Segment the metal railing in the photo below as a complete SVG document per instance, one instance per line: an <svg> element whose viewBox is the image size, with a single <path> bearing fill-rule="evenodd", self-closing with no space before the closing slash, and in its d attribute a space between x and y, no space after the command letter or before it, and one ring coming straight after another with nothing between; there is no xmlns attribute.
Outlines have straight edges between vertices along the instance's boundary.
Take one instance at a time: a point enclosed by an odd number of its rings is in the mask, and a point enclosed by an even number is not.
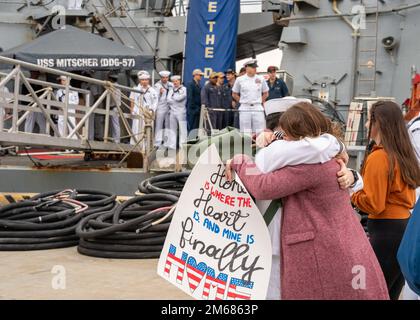
<svg viewBox="0 0 420 320"><path fill-rule="evenodd" d="M144 161L144 170L149 170L148 159L153 147L153 126L154 116L146 106L138 105L140 111L138 115L124 112L123 108L130 110L131 101L129 97L132 92L142 95L141 91L114 83L91 78L50 68L43 67L17 60L4 57L0 57L0 64L13 66L12 71L5 73L1 73L0 90L0 144L7 145L38 145L68 149L91 151L112 151L125 153L126 157L134 151L142 154ZM46 121L45 134L24 132L19 128L31 113L42 114ZM120 139L131 139L132 144L124 143L116 143L109 135L109 123L111 117L117 117L128 134ZM99 115L105 118L103 141L95 141L89 138L89 118ZM29 79L22 70L31 70L50 75L65 76L67 80L65 86L53 82ZM70 87L70 79L78 80L92 86L97 86L102 93L94 102L89 90ZM71 90L83 97L84 105L71 104L68 97ZM129 121L140 120L141 131L133 133ZM64 101L60 101L54 93L54 89L62 89L66 93ZM63 118L64 126L61 133L53 119L54 116ZM13 81L13 89L8 92L4 89L6 85ZM26 88L29 93L27 95L21 94L21 85ZM121 95L121 106L117 97L117 91ZM35 91L34 84L43 88Z"/></svg>

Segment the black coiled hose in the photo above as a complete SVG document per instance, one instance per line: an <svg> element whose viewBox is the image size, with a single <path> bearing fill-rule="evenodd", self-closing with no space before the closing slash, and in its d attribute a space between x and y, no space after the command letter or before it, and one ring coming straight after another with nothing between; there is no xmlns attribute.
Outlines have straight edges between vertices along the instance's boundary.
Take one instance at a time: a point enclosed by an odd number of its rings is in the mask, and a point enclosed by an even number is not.
<svg viewBox="0 0 420 320"><path fill-rule="evenodd" d="M147 179L143 181L139 184L139 191L144 194L159 193L170 194L179 197L186 182L191 172L189 170L188 172L172 173L164 174L152 177Z"/></svg>
<svg viewBox="0 0 420 320"><path fill-rule="evenodd" d="M77 225L83 217L106 211L112 210L116 205L116 196L109 193L91 190L66 190L62 191L54 191L40 194L30 199L0 207L0 251L18 251L52 249L68 247L77 245L79 241L75 231Z"/></svg>
<svg viewBox="0 0 420 320"><path fill-rule="evenodd" d="M170 194L160 193L155 194L149 194L135 197L115 207L114 209L107 212L101 212L82 219L77 228L76 233L80 238L80 242L78 248L78 252L85 255L102 258L133 259L138 259L159 258L170 223L175 203L178 201L178 197Z"/></svg>

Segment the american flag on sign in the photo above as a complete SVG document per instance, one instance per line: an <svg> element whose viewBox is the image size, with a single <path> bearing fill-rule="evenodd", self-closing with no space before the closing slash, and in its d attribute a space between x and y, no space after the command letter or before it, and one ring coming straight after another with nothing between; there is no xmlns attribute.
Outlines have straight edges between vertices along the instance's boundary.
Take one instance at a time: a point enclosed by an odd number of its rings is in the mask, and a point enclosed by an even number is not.
<svg viewBox="0 0 420 320"><path fill-rule="evenodd" d="M213 269L209 268L209 269L206 276L202 297L205 299L209 299L210 289L212 285L213 287L217 286L216 296L215 300L223 300L227 284L228 276L227 274L221 273L216 279L215 273Z"/></svg>
<svg viewBox="0 0 420 320"><path fill-rule="evenodd" d="M177 274L177 279L176 277L177 282L181 284L183 279L184 272L186 260L187 260L188 254L183 252L182 255L181 259L175 256L176 252L176 247L172 245L170 245L169 251L166 259L164 272L167 277L169 278L170 274L170 270L173 264L178 267Z"/></svg>
<svg viewBox="0 0 420 320"><path fill-rule="evenodd" d="M201 263L197 264L197 262L194 257L190 257L188 260L187 265L187 274L189 285L191 292L194 292L198 286L206 272L207 266L205 263Z"/></svg>
<svg viewBox="0 0 420 320"><path fill-rule="evenodd" d="M241 280L241 279L232 278L230 281L227 297L229 299L246 300L250 300L252 296L239 291L237 291L237 287L252 289L254 284L253 282Z"/></svg>

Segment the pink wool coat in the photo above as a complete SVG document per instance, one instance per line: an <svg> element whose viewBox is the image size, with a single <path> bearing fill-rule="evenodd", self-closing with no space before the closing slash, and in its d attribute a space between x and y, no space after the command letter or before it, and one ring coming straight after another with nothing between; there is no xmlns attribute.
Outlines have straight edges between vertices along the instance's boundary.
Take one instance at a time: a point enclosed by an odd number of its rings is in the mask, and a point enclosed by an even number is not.
<svg viewBox="0 0 420 320"><path fill-rule="evenodd" d="M350 204L350 197L348 191L339 189L336 174L340 169L335 160L322 164L293 166L281 169L272 173L262 174L249 157L242 155L235 157L231 166L237 173L247 189L257 199L262 200L283 199L283 210L281 238L281 299L348 300L352 299L361 300L367 299L382 300L389 299L386 283L378 261L365 233Z"/></svg>

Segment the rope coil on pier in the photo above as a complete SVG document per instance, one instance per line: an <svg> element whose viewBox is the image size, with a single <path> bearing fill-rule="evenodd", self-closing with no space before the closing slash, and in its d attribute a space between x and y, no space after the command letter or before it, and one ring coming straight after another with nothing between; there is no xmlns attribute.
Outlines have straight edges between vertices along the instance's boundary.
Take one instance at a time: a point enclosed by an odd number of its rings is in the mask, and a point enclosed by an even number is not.
<svg viewBox="0 0 420 320"><path fill-rule="evenodd" d="M176 204L190 172L183 172L158 175L142 181L139 185L139 191L143 194L129 200L107 212L101 212L83 219L79 224L76 231L80 239L78 252L85 255L103 258L132 259L146 259L159 257L164 244Z"/></svg>
<svg viewBox="0 0 420 320"><path fill-rule="evenodd" d="M119 204L115 195L109 193L91 190L75 190L53 191L40 194L26 200L0 207L0 251L18 251L51 249L78 246L78 252L85 255L104 258L137 259L158 258L163 247L176 204L190 172L182 172L159 175L145 180L139 184L139 190L144 194Z"/></svg>
<svg viewBox="0 0 420 320"><path fill-rule="evenodd" d="M157 193L161 193L174 195L178 197L180 196L185 183L189 176L191 172L189 170L188 172L172 173L164 174L156 176L146 179L139 184L139 191L144 194Z"/></svg>
<svg viewBox="0 0 420 320"><path fill-rule="evenodd" d="M62 191L54 191L40 194L27 200L7 205L0 208L0 251L19 251L53 249L76 246L79 240L75 233L76 227L82 218L96 213L111 210L116 206L116 196L109 193L91 190L66 190Z"/></svg>
<svg viewBox="0 0 420 320"><path fill-rule="evenodd" d="M178 197L167 194L149 194L130 199L122 204L107 212L101 212L83 219L78 226L76 232L80 238L80 242L78 248L78 252L85 255L103 258L138 259L159 258L172 217Z"/></svg>

